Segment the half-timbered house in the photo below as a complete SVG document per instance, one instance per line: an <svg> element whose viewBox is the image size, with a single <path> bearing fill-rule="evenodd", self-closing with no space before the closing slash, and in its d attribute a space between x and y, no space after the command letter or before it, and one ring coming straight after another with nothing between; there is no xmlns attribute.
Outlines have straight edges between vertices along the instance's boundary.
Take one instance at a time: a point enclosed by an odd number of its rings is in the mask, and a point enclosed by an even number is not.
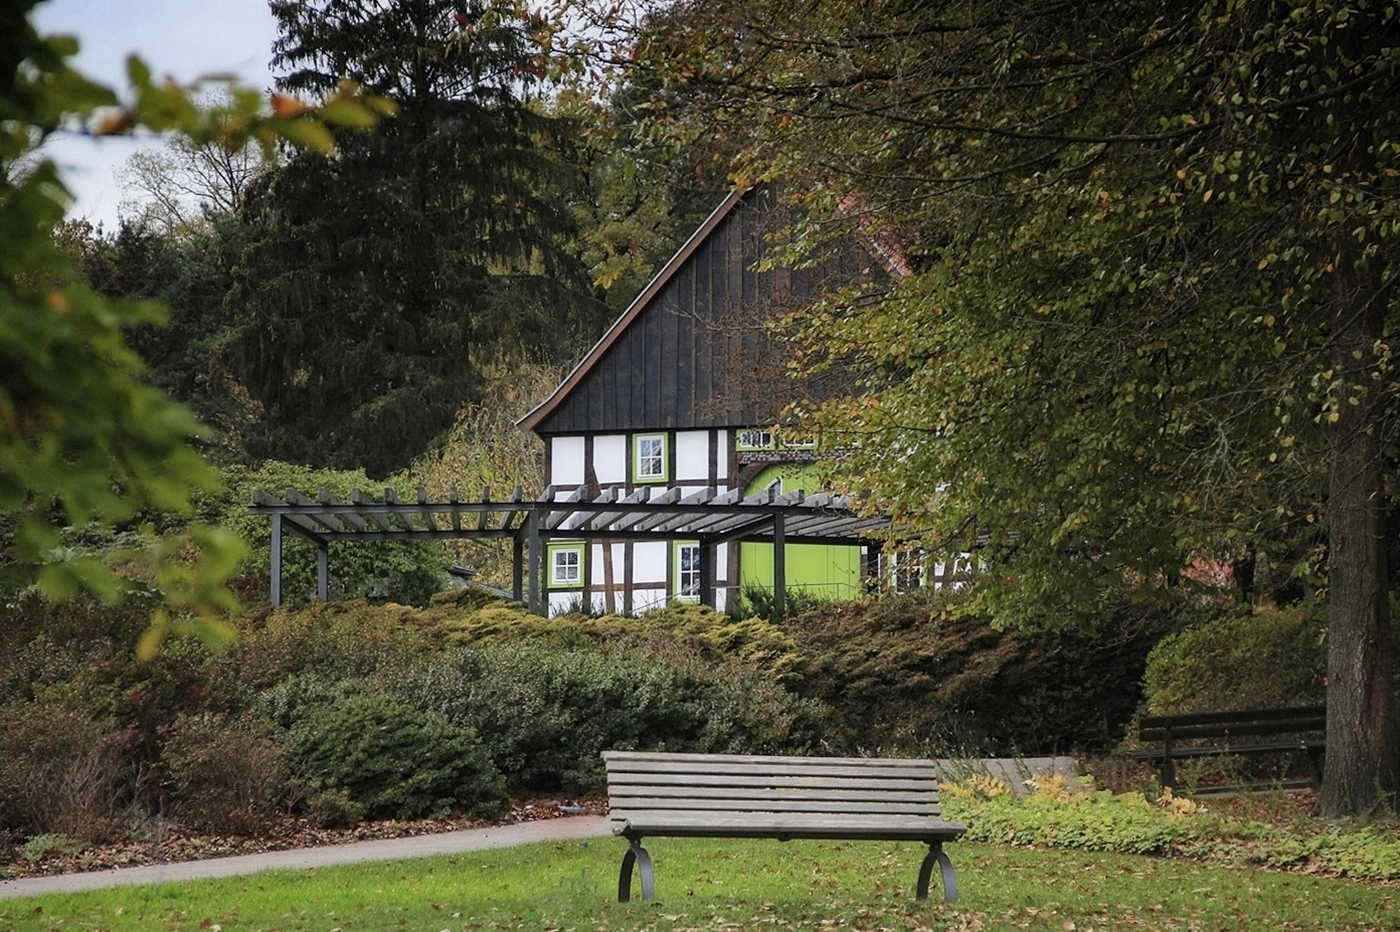
<svg viewBox="0 0 1400 932"><path fill-rule="evenodd" d="M798 267L774 261L788 217L770 189L762 188L730 194L663 268L555 391L518 422L545 442L547 481L557 499L614 490L618 496L683 498L706 488L716 493L794 493L812 483L814 462L829 454L814 437L798 443L773 430L796 386L784 373L785 357L769 326L786 309L814 299L832 287L865 282L877 287L901 274L898 259L872 241L852 241L831 249L824 260ZM642 541L550 540L544 568L549 611L583 608L637 613L670 601L699 599L701 587L701 550L698 540L676 539ZM787 586L824 598L849 598L860 594L867 574L868 544L786 544L782 554ZM720 545L715 556L715 601L720 609L748 586L772 587L774 578L774 544L748 542Z"/></svg>

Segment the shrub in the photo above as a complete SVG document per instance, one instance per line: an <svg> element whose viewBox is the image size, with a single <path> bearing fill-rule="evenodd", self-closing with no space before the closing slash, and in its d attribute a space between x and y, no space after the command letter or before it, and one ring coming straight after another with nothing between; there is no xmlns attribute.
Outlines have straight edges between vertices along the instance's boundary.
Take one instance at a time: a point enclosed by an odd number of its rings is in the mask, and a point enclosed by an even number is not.
<svg viewBox="0 0 1400 932"><path fill-rule="evenodd" d="M384 695L348 695L328 704L312 707L288 732L287 756L298 776L304 781L308 799L326 791L341 791L370 818L415 818L464 810L483 817L498 817L508 806L504 783L472 732L453 725L440 715L409 706Z"/></svg>
<svg viewBox="0 0 1400 932"><path fill-rule="evenodd" d="M349 502L353 488L380 492L386 483L369 479L363 472L317 469L268 460L256 469L230 465L221 471L226 491L199 500L200 519L229 528L248 541L251 549L248 567L258 577L257 590L265 595L270 571L270 522L265 516L248 514L247 505L255 487L280 497L288 486L313 496L321 487ZM342 598L360 598L376 587L390 592L395 602L424 606L443 586L449 561L447 551L436 541L379 541L339 544L331 543L330 562L333 591ZM283 538L283 591L288 605L310 603L316 591L316 547L292 534ZM396 480L396 492L407 501L414 499L414 490Z"/></svg>
<svg viewBox="0 0 1400 932"><path fill-rule="evenodd" d="M255 835L266 829L276 813L278 804L289 796L288 779L280 748L250 716L231 720L223 716L204 714L180 717L163 731L163 786L170 794L170 813L191 829L239 835Z"/></svg>
<svg viewBox="0 0 1400 932"><path fill-rule="evenodd" d="M514 787L589 791L602 785L602 749L641 749L706 752L804 752L815 746L820 712L814 704L794 698L768 677L739 665L709 662L674 645L664 654L640 644L606 650L589 645L568 646L524 642L456 652L390 676L399 696L439 712L456 724L476 729L494 761Z"/></svg>
<svg viewBox="0 0 1400 932"><path fill-rule="evenodd" d="M60 834L46 833L29 838L20 848L21 857L28 861L36 863L51 855L72 856L82 853L89 845L83 840Z"/></svg>
<svg viewBox="0 0 1400 932"><path fill-rule="evenodd" d="M241 712L250 698L290 677L312 674L326 681L358 679L430 646L434 636L433 625L416 609L395 605L375 606L360 600L320 604L298 611L272 611L264 606L238 619L239 641L219 660L214 685L224 691L223 707Z"/></svg>
<svg viewBox="0 0 1400 932"><path fill-rule="evenodd" d="M957 596L926 590L870 603L825 603L790 618L783 625L806 660L806 671L794 689L831 707L838 723L826 739L838 750L954 756L1045 753L1110 747L1136 708L1146 655L1167 624L1167 618L1125 610L1086 630L998 631L984 618L958 616L952 609Z"/></svg>
<svg viewBox="0 0 1400 932"><path fill-rule="evenodd" d="M1320 704L1325 699L1325 622L1321 606L1297 605L1286 608L1262 607L1247 615L1216 619L1164 638L1149 654L1144 675L1144 708L1149 715Z"/></svg>
<svg viewBox="0 0 1400 932"><path fill-rule="evenodd" d="M92 842L105 842L118 832L118 811L130 795L131 786L124 780L124 756L133 744L133 735L97 721L83 712L47 703L12 704L0 713L0 826L31 835L60 834Z"/></svg>

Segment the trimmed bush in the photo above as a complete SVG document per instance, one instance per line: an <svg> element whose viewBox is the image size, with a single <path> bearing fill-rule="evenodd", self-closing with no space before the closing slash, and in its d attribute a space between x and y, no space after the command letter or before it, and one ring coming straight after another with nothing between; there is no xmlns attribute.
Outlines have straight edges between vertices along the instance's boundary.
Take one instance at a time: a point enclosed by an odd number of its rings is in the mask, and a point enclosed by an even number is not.
<svg viewBox="0 0 1400 932"><path fill-rule="evenodd" d="M837 725L825 738L832 747L843 751L944 756L1012 755L1096 750L1111 747L1136 708L1146 655L1169 622L1165 616L1123 610L1120 617L1107 618L1090 630L998 631L984 618L960 617L952 610L954 596L928 590L869 603L824 603L784 622L808 666L795 690L832 708Z"/></svg>
<svg viewBox="0 0 1400 932"><path fill-rule="evenodd" d="M495 818L509 808L504 782L472 732L453 725L440 715L409 706L384 695L346 695L328 704L312 706L288 733L286 754L296 774L304 781L308 800L324 792L341 792L368 817L406 819L445 815L460 809L481 817Z"/></svg>
<svg viewBox="0 0 1400 932"><path fill-rule="evenodd" d="M1325 698L1325 620L1322 606L1297 605L1284 608L1262 607L1247 615L1210 620L1163 639L1150 653L1144 675L1144 710L1148 715L1284 707L1322 703Z"/></svg>
<svg viewBox="0 0 1400 932"><path fill-rule="evenodd" d="M804 753L816 746L822 712L815 704L795 698L767 676L735 664L707 662L673 644L665 654L639 644L607 650L586 645L570 647L523 643L460 651L389 674L384 678L403 700L414 702L480 734L492 758L514 787L589 791L602 786L602 749L637 749L706 752Z"/></svg>

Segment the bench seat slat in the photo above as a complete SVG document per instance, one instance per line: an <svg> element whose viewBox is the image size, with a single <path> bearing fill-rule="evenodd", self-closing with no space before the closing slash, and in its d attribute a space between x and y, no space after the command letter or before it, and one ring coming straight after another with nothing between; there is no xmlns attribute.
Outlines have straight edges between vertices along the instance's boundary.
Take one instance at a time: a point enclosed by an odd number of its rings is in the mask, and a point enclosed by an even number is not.
<svg viewBox="0 0 1400 932"><path fill-rule="evenodd" d="M613 834L645 836L653 834L680 837L806 838L929 841L957 839L965 833L966 827L961 824L923 817L864 814L845 817L833 814L806 816L796 814L704 815L684 815L671 811L636 810L628 812L626 820L613 820Z"/></svg>
<svg viewBox="0 0 1400 932"><path fill-rule="evenodd" d="M936 793L939 783L933 779L915 780L897 779L877 780L863 779L856 775L848 777L828 775L794 776L738 776L703 772L641 775L608 772L609 786L732 786L765 787L777 789L840 789L854 787L880 786L893 790L923 790Z"/></svg>
<svg viewBox="0 0 1400 932"><path fill-rule="evenodd" d="M724 755L689 753L622 751L605 751L601 754L609 764L638 764L649 763L668 764L679 763L692 767L729 768L745 766L757 766L768 770L785 767L821 767L847 765L885 769L926 770L934 766L931 761L918 759L878 758L765 756L761 755Z"/></svg>
<svg viewBox="0 0 1400 932"><path fill-rule="evenodd" d="M608 768L609 772L621 778L655 776L704 774L718 776L758 776L808 778L833 777L878 780L938 780L940 775L934 767L892 769L839 764L822 767L780 767L766 768L755 764L740 768L699 766L682 764L635 766L627 764L611 764Z"/></svg>
<svg viewBox="0 0 1400 932"><path fill-rule="evenodd" d="M720 813L732 812L857 813L879 813L909 815L923 817L940 815L941 809L937 802L914 803L902 802L795 800L761 799L692 799L640 797L633 799L616 799L612 805L612 811L622 813L639 810L665 811L696 810Z"/></svg>
<svg viewBox="0 0 1400 932"><path fill-rule="evenodd" d="M822 800L839 801L844 800L919 803L938 800L937 792L928 790L906 790L887 788L858 787L853 784L838 788L790 788L683 785L615 785L610 787L610 796L615 799L625 801L638 797L663 798L709 799Z"/></svg>

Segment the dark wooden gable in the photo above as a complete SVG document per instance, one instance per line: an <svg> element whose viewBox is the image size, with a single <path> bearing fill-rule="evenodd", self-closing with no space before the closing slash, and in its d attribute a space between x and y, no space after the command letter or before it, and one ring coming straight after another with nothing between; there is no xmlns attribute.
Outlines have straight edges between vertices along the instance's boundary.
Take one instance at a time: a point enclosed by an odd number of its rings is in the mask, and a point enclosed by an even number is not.
<svg viewBox="0 0 1400 932"><path fill-rule="evenodd" d="M890 277L872 250L853 245L812 268L757 271L784 219L767 188L731 195L675 256L549 399L520 421L521 427L546 435L766 425L775 422L788 395L780 344L765 330L766 323L798 302L810 301L826 282L845 284L860 279Z"/></svg>

